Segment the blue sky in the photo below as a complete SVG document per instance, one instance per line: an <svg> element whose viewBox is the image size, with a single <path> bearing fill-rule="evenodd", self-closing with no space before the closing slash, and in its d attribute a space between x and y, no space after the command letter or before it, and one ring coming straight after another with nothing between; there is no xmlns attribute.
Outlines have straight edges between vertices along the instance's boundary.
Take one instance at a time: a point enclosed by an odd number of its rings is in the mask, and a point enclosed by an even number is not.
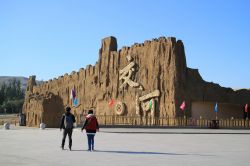
<svg viewBox="0 0 250 166"><path fill-rule="evenodd" d="M250 15L250 1L246 0L142 0L109 0L103 1L93 0L89 1L79 0L0 0L0 76L23 76L36 75L39 80L47 80L79 69L89 64L94 64L98 59L98 51L101 45L101 39L111 35L116 37L118 41L118 47L129 46L136 42L138 43L162 36L173 36L184 41L187 63L188 67L197 68L205 81L218 83L222 86L236 88L250 88Z"/></svg>

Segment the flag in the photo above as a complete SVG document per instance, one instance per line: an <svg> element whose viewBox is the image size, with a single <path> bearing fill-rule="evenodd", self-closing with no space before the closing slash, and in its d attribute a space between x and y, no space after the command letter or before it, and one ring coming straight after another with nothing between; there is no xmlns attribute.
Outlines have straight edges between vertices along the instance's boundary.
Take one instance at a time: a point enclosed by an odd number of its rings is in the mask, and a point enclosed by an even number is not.
<svg viewBox="0 0 250 166"><path fill-rule="evenodd" d="M114 105L115 101L113 98L112 100L110 100L108 104L110 108L111 107Z"/></svg>
<svg viewBox="0 0 250 166"><path fill-rule="evenodd" d="M152 109L153 103L152 98L149 103L149 109Z"/></svg>
<svg viewBox="0 0 250 166"><path fill-rule="evenodd" d="M71 101L73 98L73 94L72 90L73 92L73 88L70 93L70 97Z"/></svg>
<svg viewBox="0 0 250 166"><path fill-rule="evenodd" d="M216 102L214 110L214 112L218 112L218 106L217 102Z"/></svg>
<svg viewBox="0 0 250 166"><path fill-rule="evenodd" d="M72 95L73 99L76 97L76 93L75 89L72 89Z"/></svg>
<svg viewBox="0 0 250 166"><path fill-rule="evenodd" d="M77 106L78 104L78 102L77 98L74 98L73 102L73 106Z"/></svg>
<svg viewBox="0 0 250 166"><path fill-rule="evenodd" d="M185 101L183 101L180 107L180 108L183 112L185 108Z"/></svg>
<svg viewBox="0 0 250 166"><path fill-rule="evenodd" d="M76 106L78 105L78 100L76 98L76 93L75 89L71 89L70 94L70 101L71 105Z"/></svg>
<svg viewBox="0 0 250 166"><path fill-rule="evenodd" d="M248 104L246 104L245 107L245 111L247 114L248 110Z"/></svg>

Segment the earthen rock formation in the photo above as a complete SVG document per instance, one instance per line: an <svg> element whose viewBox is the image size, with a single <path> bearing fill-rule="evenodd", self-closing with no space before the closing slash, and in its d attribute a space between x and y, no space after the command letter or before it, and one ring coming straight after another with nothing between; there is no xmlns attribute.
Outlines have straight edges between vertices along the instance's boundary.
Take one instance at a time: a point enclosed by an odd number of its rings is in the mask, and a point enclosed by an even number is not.
<svg viewBox="0 0 250 166"><path fill-rule="evenodd" d="M60 120L60 116L67 105L73 106L71 93L74 89L78 102L77 106L72 107L78 123L80 122L82 115L90 109L94 109L97 115L115 115L120 113L124 116L149 116L156 117L163 116L174 117L183 116L183 112L178 108L185 99L186 103L186 116L192 117L192 103L197 102L205 103L208 102L230 103L238 105L243 105L250 102L250 90L241 90L235 91L230 88L225 88L221 87L217 84L205 82L202 78L197 69L191 69L187 67L184 46L181 40L177 40L172 37L167 38L163 37L139 44L135 44L130 47L124 47L117 51L117 45L116 38L112 37L108 37L102 40L102 45L99 51L99 59L95 66L89 65L85 68L81 68L79 71L64 75L44 83L42 85L36 86L34 82L35 76L30 77L29 84L26 93L25 102L23 108L23 112L27 114L28 121L27 124L31 126L38 126L41 122L45 123L47 127L57 127ZM115 106L118 103L124 103L119 106ZM242 112L240 112L238 117L242 117Z"/></svg>

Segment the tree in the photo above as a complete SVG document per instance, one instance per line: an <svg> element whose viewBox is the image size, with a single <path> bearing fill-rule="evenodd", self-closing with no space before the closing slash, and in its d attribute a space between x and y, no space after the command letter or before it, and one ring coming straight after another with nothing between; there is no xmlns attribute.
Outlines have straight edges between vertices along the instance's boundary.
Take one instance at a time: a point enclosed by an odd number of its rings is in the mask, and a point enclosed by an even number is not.
<svg viewBox="0 0 250 166"><path fill-rule="evenodd" d="M8 113L17 113L21 112L23 103L24 101L24 92L21 88L21 84L20 80L12 79L14 80L10 80L10 83L9 81L8 86L5 82L0 88L0 110L1 108L0 112L6 111Z"/></svg>
<svg viewBox="0 0 250 166"><path fill-rule="evenodd" d="M5 99L6 85L5 83L1 86L0 91L0 105L2 105Z"/></svg>

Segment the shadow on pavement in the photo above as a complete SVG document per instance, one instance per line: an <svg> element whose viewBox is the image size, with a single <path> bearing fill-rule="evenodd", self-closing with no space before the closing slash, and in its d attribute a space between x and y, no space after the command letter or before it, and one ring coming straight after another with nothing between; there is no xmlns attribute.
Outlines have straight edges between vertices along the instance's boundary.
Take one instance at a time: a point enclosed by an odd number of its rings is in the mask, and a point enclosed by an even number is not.
<svg viewBox="0 0 250 166"><path fill-rule="evenodd" d="M211 155L195 154L186 154L176 153L172 153L156 152L151 152L135 151L121 151L105 150L95 150L95 152L107 153L111 153L124 154L131 154L135 155L133 154L144 155L187 155L202 156L214 156L216 155Z"/></svg>
<svg viewBox="0 0 250 166"><path fill-rule="evenodd" d="M70 151L87 151L89 150L77 149L73 149Z"/></svg>

